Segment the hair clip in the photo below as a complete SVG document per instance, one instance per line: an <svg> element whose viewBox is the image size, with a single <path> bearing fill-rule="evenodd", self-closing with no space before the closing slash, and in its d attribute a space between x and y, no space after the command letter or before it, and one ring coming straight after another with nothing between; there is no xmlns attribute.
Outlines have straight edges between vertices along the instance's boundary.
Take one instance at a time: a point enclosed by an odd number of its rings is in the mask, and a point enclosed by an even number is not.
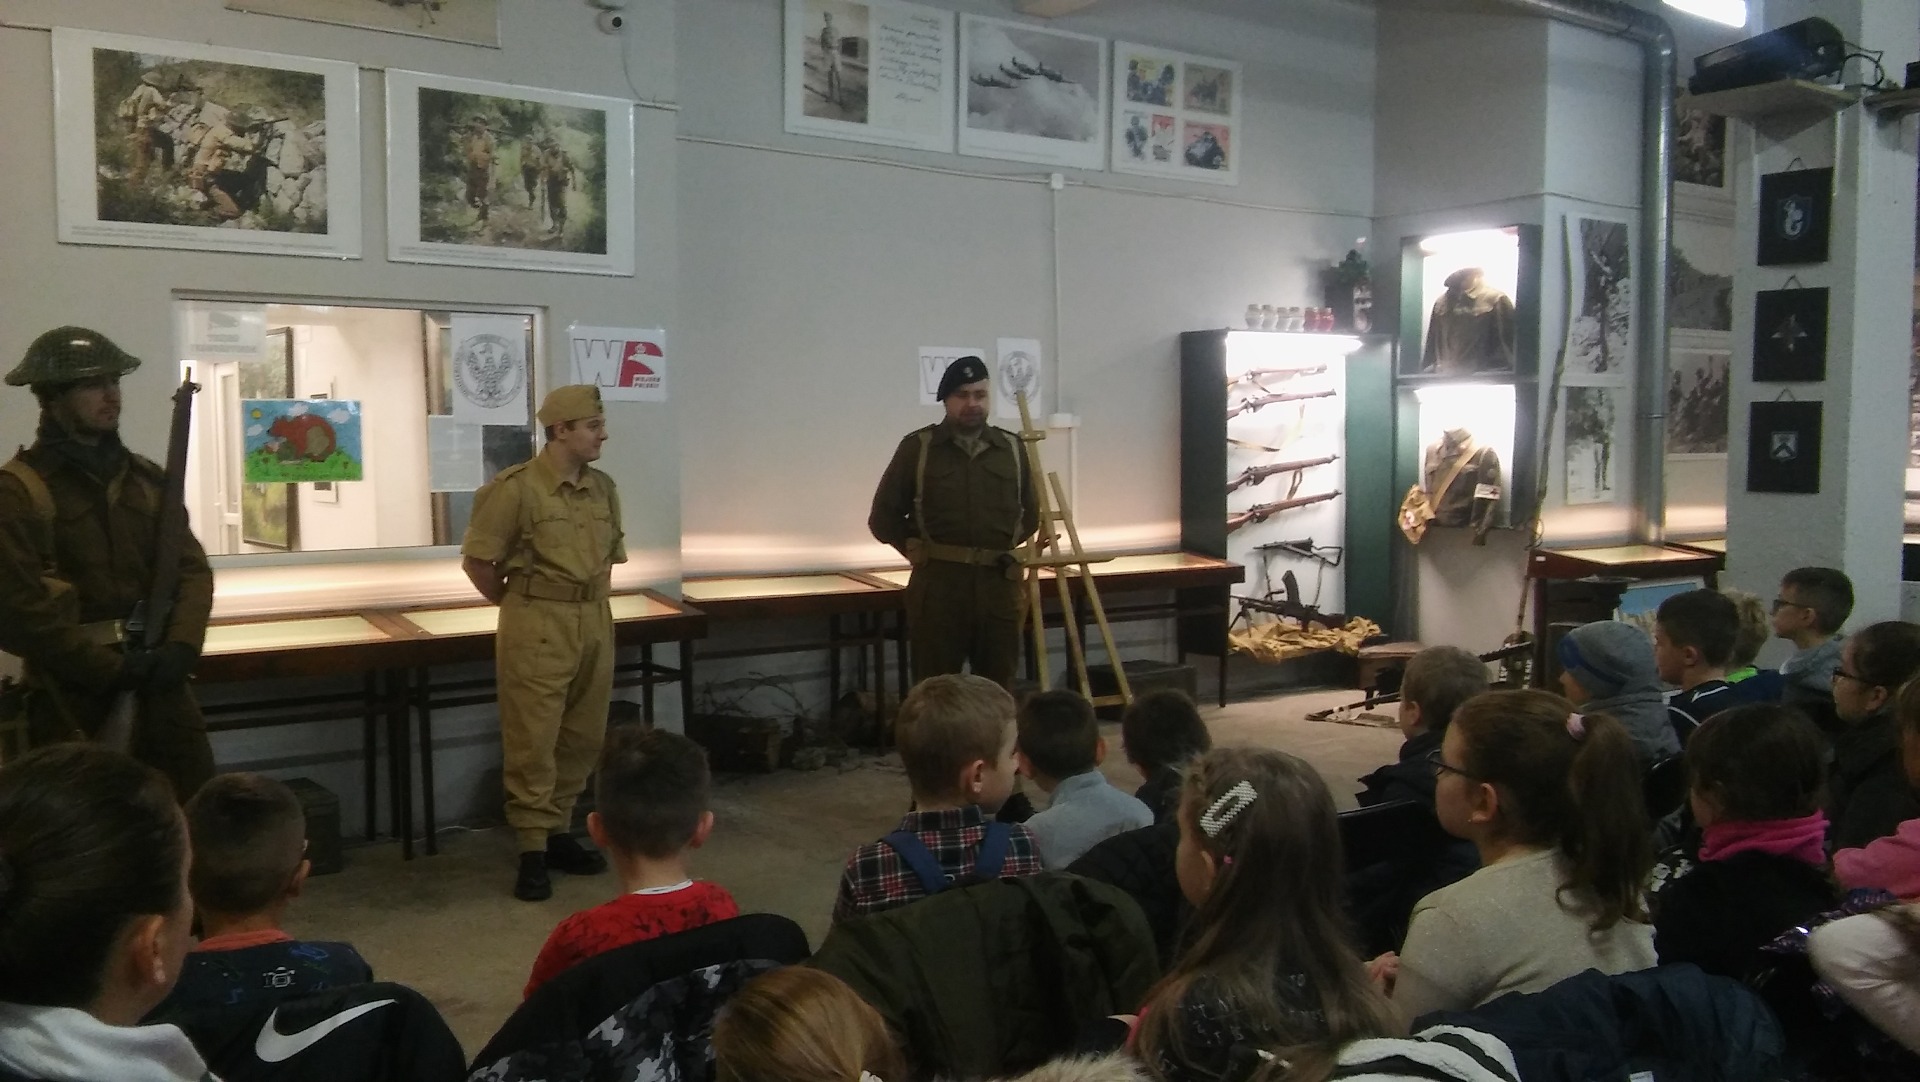
<svg viewBox="0 0 1920 1082"><path fill-rule="evenodd" d="M1199 826L1208 837L1216 837L1237 818L1242 811L1257 799L1258 793L1248 781L1238 781L1211 804L1199 817Z"/></svg>
<svg viewBox="0 0 1920 1082"><path fill-rule="evenodd" d="M1583 740L1585 733L1585 720L1583 715L1577 712L1572 712L1568 715L1565 725L1567 733L1576 741Z"/></svg>

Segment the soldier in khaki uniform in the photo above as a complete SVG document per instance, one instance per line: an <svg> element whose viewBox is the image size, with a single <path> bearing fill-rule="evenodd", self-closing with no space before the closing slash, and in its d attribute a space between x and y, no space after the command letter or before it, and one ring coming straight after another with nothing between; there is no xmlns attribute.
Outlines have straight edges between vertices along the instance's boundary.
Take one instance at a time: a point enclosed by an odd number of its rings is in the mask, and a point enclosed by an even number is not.
<svg viewBox="0 0 1920 1082"><path fill-rule="evenodd" d="M163 167L172 168L172 140L158 130L159 123L165 119L169 103L160 88L163 81L158 72L149 71L142 74L139 85L119 104L119 116L128 123L133 160L129 180L137 184L142 180L157 150L161 154Z"/></svg>
<svg viewBox="0 0 1920 1082"><path fill-rule="evenodd" d="M514 895L530 902L551 896L549 867L571 874L596 874L606 869L603 855L581 845L570 831L573 807L598 757L604 737L611 692L614 648L609 601L610 565L626 561L619 503L613 480L591 466L607 437L600 391L593 385L570 385L550 392L536 415L546 430L547 444L534 459L502 471L476 494L473 514L462 544L463 569L483 596L500 606L496 656L507 822L517 833L521 857Z"/></svg>
<svg viewBox="0 0 1920 1082"><path fill-rule="evenodd" d="M128 450L119 439L120 377L141 363L94 330L62 326L37 338L5 382L30 387L42 406L37 440L0 468L0 649L25 660L27 735L34 746L96 736L118 694L136 692L137 708L129 752L168 775L180 800L191 796L214 770L205 724L187 680L202 647L213 596L213 576L201 546L184 525L177 592L162 645L153 651L123 651L119 625L150 590L165 475L162 467Z"/></svg>
<svg viewBox="0 0 1920 1082"><path fill-rule="evenodd" d="M1025 450L1016 434L986 424L990 399L987 367L979 357L963 357L948 366L937 391L947 415L942 422L910 434L901 441L875 491L868 525L873 537L898 549L914 567L905 596L915 682L934 675L960 672L964 666L1005 686L1013 680L1019 652L1023 591L1015 549L1036 531L1038 516Z"/></svg>

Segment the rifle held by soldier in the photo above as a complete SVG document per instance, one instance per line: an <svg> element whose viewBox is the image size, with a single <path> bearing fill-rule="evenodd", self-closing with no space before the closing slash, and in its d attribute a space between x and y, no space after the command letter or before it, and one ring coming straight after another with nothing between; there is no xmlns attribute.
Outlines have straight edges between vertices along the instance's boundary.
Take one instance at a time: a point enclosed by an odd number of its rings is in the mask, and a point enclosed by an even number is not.
<svg viewBox="0 0 1920 1082"><path fill-rule="evenodd" d="M1231 533L1248 524L1264 522L1273 515L1283 511L1331 500L1341 495L1340 489L1329 492L1260 504L1228 517L1226 524L1226 532Z"/></svg>
<svg viewBox="0 0 1920 1082"><path fill-rule="evenodd" d="M1228 387L1244 382L1257 384L1267 378L1287 379L1324 374L1329 369L1326 365L1291 368L1265 368L1253 369L1235 376L1229 376L1226 381Z"/></svg>
<svg viewBox="0 0 1920 1082"><path fill-rule="evenodd" d="M1229 409L1226 416L1231 419L1243 413L1251 413L1267 405L1323 398L1334 397L1336 393L1332 388L1320 391L1309 392L1279 393L1248 397L1238 405Z"/></svg>
<svg viewBox="0 0 1920 1082"><path fill-rule="evenodd" d="M136 604L124 625L122 642L125 652L151 652L164 642L178 588L184 538L188 528L184 492L193 398L199 387L187 377L174 394L167 453L165 485L154 545L152 578L144 598ZM129 750L138 706L138 689L126 689L118 693L97 738L100 743L119 751Z"/></svg>
<svg viewBox="0 0 1920 1082"><path fill-rule="evenodd" d="M1226 491L1230 493L1248 485L1257 484L1276 474L1303 470L1329 464L1337 460L1338 456L1325 456L1325 457L1249 467L1239 476L1229 482Z"/></svg>

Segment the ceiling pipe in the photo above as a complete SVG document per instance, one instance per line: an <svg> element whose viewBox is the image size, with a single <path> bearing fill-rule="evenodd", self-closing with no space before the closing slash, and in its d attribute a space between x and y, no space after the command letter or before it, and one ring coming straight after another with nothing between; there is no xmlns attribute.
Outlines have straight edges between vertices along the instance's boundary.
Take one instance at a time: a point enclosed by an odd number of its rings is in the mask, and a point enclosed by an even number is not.
<svg viewBox="0 0 1920 1082"><path fill-rule="evenodd" d="M1674 40L1671 29L1663 18L1616 0L1494 0L1502 6L1634 41L1644 53L1641 188L1640 268L1634 273L1638 292L1637 354L1641 362L1636 394L1634 538L1642 543L1661 544L1665 533L1666 388L1669 377L1667 286L1670 273L1674 127L1673 93L1678 79Z"/></svg>

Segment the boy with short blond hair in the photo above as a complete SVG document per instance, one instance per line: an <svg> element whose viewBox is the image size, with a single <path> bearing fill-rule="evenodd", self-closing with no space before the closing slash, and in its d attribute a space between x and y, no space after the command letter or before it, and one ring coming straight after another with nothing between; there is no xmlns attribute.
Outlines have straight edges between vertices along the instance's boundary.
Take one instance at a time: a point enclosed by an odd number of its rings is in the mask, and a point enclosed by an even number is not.
<svg viewBox="0 0 1920 1082"><path fill-rule="evenodd" d="M991 818L1011 794L1015 782L1015 702L1002 686L977 675L940 675L920 682L902 703L896 719L895 738L912 793L914 809L901 820L894 832L855 851L846 866L834 905L834 922L907 904L965 878L993 878L1035 874L1042 870L1032 834L1024 824L992 823Z"/></svg>
<svg viewBox="0 0 1920 1082"><path fill-rule="evenodd" d="M537 957L524 994L530 997L537 988L578 962L630 944L688 930L739 916L738 904L724 887L690 877L690 853L708 840L715 822L709 802L711 775L704 750L695 741L676 733L630 726L610 730L596 770L595 809L586 820L591 839L609 855L623 890L621 897L566 918L553 930Z"/></svg>

